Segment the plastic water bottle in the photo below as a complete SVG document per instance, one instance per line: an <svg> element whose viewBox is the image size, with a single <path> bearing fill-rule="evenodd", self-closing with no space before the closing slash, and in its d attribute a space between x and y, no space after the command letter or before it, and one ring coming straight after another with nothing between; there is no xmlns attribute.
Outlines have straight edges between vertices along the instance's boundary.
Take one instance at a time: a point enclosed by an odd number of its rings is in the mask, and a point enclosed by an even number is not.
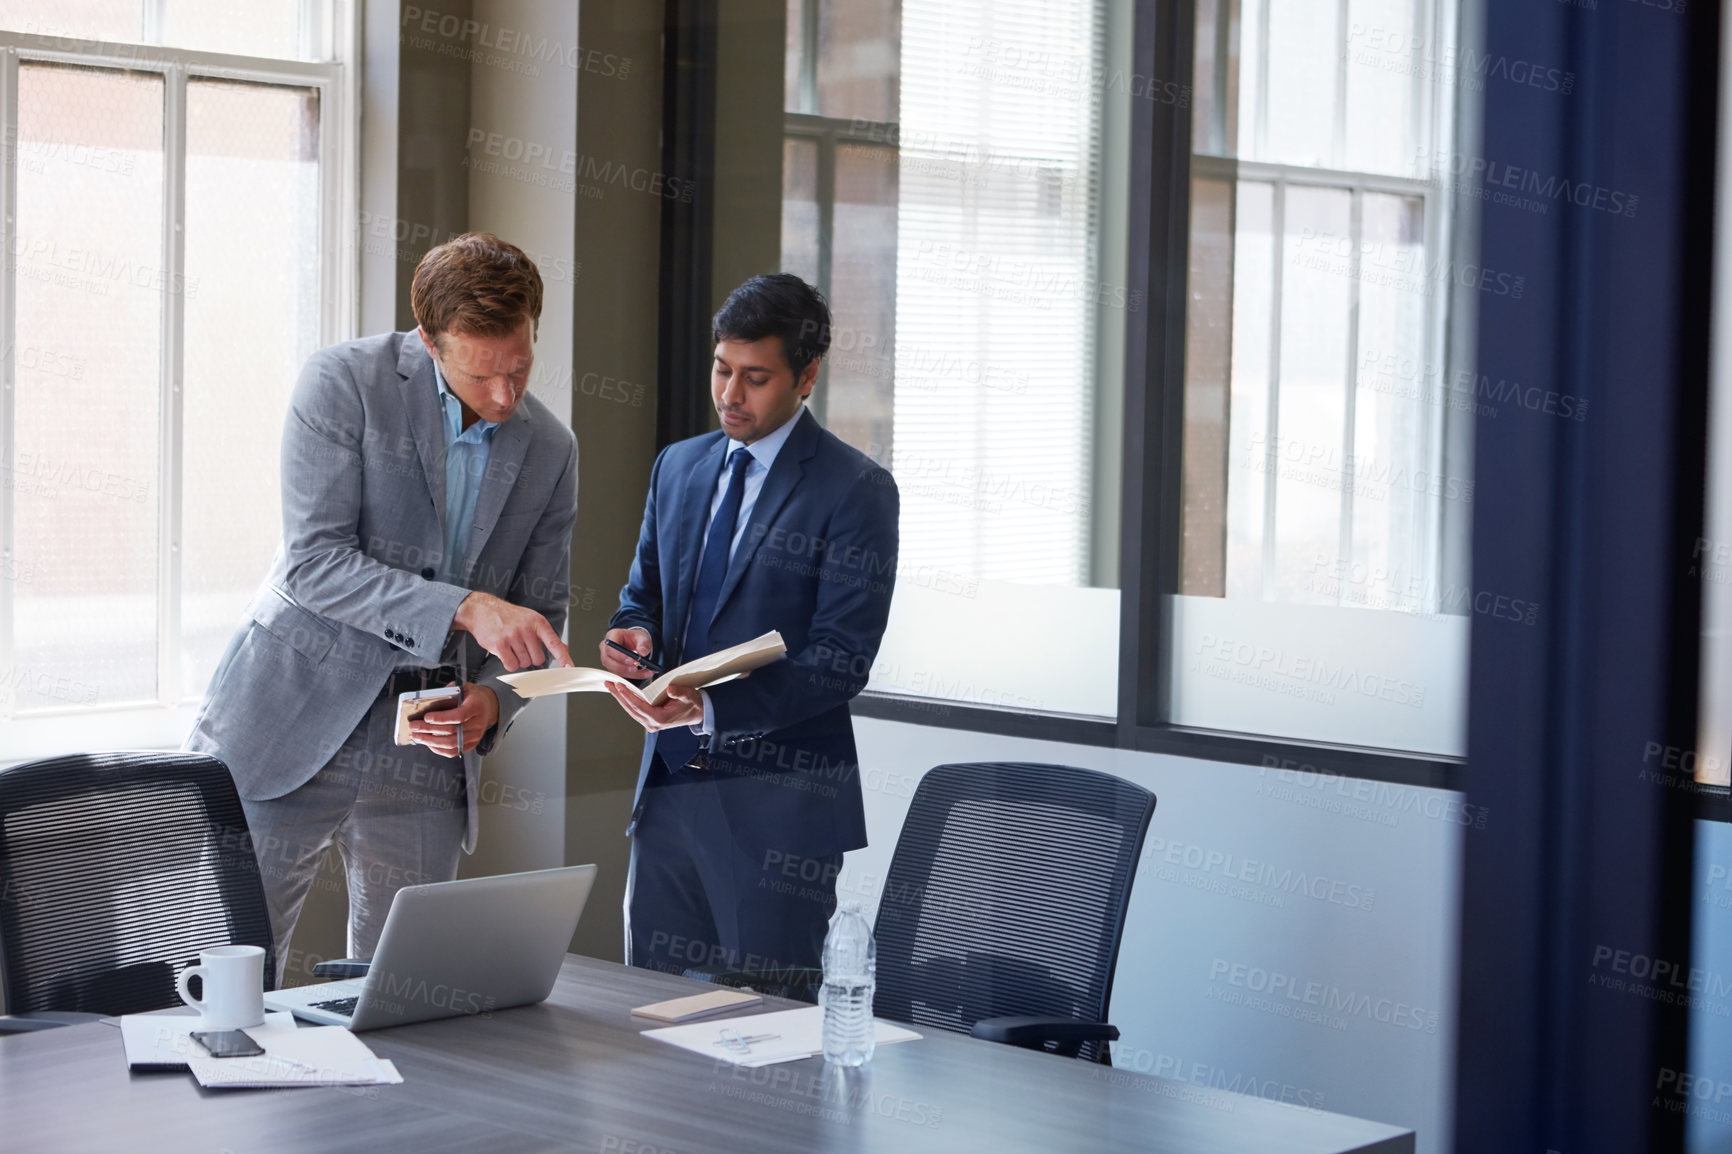
<svg viewBox="0 0 1732 1154"><path fill-rule="evenodd" d="M825 1060L845 1066L860 1066L870 1061L875 1047L873 1004L875 989L876 945L871 929L857 904L847 904L832 917L823 951L823 982L819 998L823 1013L822 1040Z"/></svg>

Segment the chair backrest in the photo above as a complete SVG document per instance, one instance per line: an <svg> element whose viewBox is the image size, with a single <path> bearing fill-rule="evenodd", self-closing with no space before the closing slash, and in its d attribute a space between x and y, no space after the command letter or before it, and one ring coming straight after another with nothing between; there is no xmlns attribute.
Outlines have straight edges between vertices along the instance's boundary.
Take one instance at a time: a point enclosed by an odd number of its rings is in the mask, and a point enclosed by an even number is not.
<svg viewBox="0 0 1732 1154"><path fill-rule="evenodd" d="M1108 774L1056 764L941 764L925 776L915 793L888 871L875 925L878 954L875 1011L880 1017L964 1032L983 1018L1028 1014L1104 1022L1134 873L1156 800L1150 791ZM1099 1046L1091 1043L1078 1056L1099 1058Z"/></svg>
<svg viewBox="0 0 1732 1154"><path fill-rule="evenodd" d="M219 944L255 944L267 949L266 989L275 987L271 959L272 937L265 900L241 804L226 766L212 757L185 753L128 752L58 757L0 770L0 956L8 1012L77 1011L117 1015L180 1004L173 984L180 968L196 962L199 950Z"/></svg>

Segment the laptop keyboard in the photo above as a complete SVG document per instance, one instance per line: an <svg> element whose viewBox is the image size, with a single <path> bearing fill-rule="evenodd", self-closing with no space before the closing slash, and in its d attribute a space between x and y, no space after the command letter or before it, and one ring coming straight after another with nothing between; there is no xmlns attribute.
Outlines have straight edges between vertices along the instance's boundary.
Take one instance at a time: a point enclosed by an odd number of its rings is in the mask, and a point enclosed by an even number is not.
<svg viewBox="0 0 1732 1154"><path fill-rule="evenodd" d="M313 1007L344 1016L352 1017L357 1007L358 997L344 998L312 1003Z"/></svg>

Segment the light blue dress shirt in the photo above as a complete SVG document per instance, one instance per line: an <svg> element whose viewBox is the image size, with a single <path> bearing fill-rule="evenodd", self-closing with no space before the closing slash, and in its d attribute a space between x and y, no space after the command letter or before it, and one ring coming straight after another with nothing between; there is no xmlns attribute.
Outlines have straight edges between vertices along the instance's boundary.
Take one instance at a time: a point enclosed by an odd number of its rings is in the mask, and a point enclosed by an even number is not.
<svg viewBox="0 0 1732 1154"><path fill-rule="evenodd" d="M745 475L741 504L728 554L731 561L748 526L751 514L771 467L797 424L806 413L803 405L794 415L775 431L749 445L730 439L726 443L723 462L712 498L706 526L713 521L725 496L730 473L727 463L738 448L745 448L752 458ZM714 730L713 709L708 691L700 690L703 706L703 720L690 726L693 731L702 734L712 734ZM697 564L701 568L703 552L707 543L707 539L701 544Z"/></svg>
<svg viewBox="0 0 1732 1154"><path fill-rule="evenodd" d="M771 467L804 411L804 407L775 431L749 445L730 439L726 443L722 467L719 473L706 522L706 540L701 544L697 565L701 568L703 552L707 542L707 527L714 519L725 496L730 473L727 463L738 448L745 448L752 458L745 475L741 504L729 550L730 562L747 528L750 517Z"/></svg>
<svg viewBox="0 0 1732 1154"><path fill-rule="evenodd" d="M438 581L464 586L464 561L475 515L476 502L487 467L493 436L499 424L478 418L467 429L463 428L462 403L449 388L436 360L434 366L442 412L446 446L444 547L437 573Z"/></svg>

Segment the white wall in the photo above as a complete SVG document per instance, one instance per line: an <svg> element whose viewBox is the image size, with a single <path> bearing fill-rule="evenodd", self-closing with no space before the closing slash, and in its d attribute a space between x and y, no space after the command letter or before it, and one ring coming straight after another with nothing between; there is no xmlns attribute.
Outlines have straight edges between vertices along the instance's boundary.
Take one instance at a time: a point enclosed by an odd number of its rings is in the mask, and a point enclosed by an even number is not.
<svg viewBox="0 0 1732 1154"><path fill-rule="evenodd" d="M934 765L975 759L1055 762L1110 772L1149 788L1158 800L1133 893L1109 1013L1122 1033L1114 1064L1415 1128L1421 1154L1449 1151L1460 854L1477 814L1452 793L1287 771L856 719L870 843L849 856L838 884L840 898L863 900L871 912L918 778ZM1281 979L1293 991L1254 992Z"/></svg>
<svg viewBox="0 0 1732 1154"><path fill-rule="evenodd" d="M1687 1150L1692 1154L1723 1154L1732 1148L1732 823L1697 821L1696 868L1692 881L1693 909L1692 959L1687 972L1656 980L1650 966L1634 958L1624 961L1615 956L1596 968L1615 981L1624 979L1631 996L1692 997L1689 1033L1688 1081L1674 1076L1663 1094L1668 1105L1686 1110ZM1660 1078L1667 1076L1662 1072L1656 1075L1656 1096L1661 1096Z"/></svg>
<svg viewBox="0 0 1732 1154"><path fill-rule="evenodd" d="M577 45L577 5L539 3L534 0L474 0L473 20L488 31L460 42L473 52L470 122L469 228L494 232L528 252L542 270L545 294L530 390L568 424L571 418L573 346L573 255L575 248L575 176L561 169L576 165L577 73L559 53L545 59L535 53L486 46L555 43L568 50ZM482 827L477 852L462 864L463 877L564 865L565 697L539 700L521 714L498 751L484 761ZM576 541L581 541L583 493Z"/></svg>

